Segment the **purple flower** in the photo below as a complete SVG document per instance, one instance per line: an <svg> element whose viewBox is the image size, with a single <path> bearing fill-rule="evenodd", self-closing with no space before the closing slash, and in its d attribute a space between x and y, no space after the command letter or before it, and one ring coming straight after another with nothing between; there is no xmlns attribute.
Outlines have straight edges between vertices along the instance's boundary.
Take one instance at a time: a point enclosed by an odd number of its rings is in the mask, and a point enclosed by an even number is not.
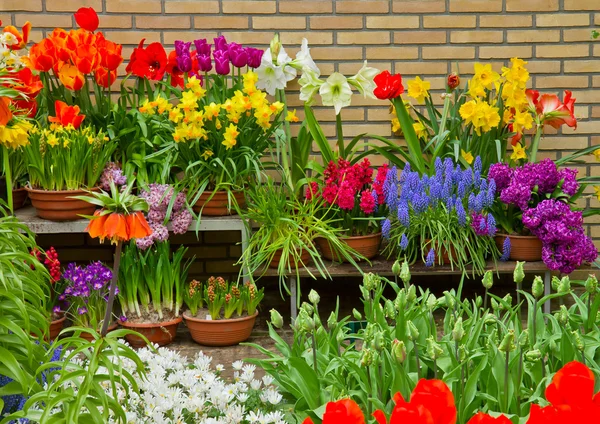
<svg viewBox="0 0 600 424"><path fill-rule="evenodd" d="M174 214L172 220L172 227L173 233L178 234L185 234L191 224L193 218L190 212L186 209L182 209Z"/></svg>
<svg viewBox="0 0 600 424"><path fill-rule="evenodd" d="M480 156L477 156L475 159L473 166L474 171L477 173L481 174L482 168L482 161Z"/></svg>
<svg viewBox="0 0 600 424"><path fill-rule="evenodd" d="M501 201L507 204L512 204L519 207L522 210L526 210L531 199L532 193L530 183L526 180L520 178L516 178L512 180L509 186L502 190L500 197Z"/></svg>
<svg viewBox="0 0 600 424"><path fill-rule="evenodd" d="M184 42L180 40L176 40L174 43L175 51L177 56L180 56L185 54L189 56L190 52L191 42Z"/></svg>
<svg viewBox="0 0 600 424"><path fill-rule="evenodd" d="M410 225L410 221L409 206L407 202L405 201L401 201L398 206L398 211L397 216L398 220L404 227L408 228Z"/></svg>
<svg viewBox="0 0 600 424"><path fill-rule="evenodd" d="M506 237L503 243L503 246L502 255L500 258L501 261L505 262L509 260L511 251L511 242L509 237Z"/></svg>
<svg viewBox="0 0 600 424"><path fill-rule="evenodd" d="M61 310L60 306L57 305L53 307L53 312L54 314L58 314L62 311Z"/></svg>
<svg viewBox="0 0 600 424"><path fill-rule="evenodd" d="M374 212L377 212L378 210L378 206L379 198L376 190L373 189L371 192L371 195L373 199L374 203Z"/></svg>
<svg viewBox="0 0 600 424"><path fill-rule="evenodd" d="M403 233L400 241L399 246L402 251L406 250L408 246L408 239L405 233Z"/></svg>
<svg viewBox="0 0 600 424"><path fill-rule="evenodd" d="M387 219L383 221L381 228L382 234L385 239L389 239L391 230L391 223L389 219Z"/></svg>
<svg viewBox="0 0 600 424"><path fill-rule="evenodd" d="M500 192L506 188L510 184L512 177L513 171L507 164L503 163L497 163L490 166L488 174L488 180L494 180L495 182L497 191Z"/></svg>
<svg viewBox="0 0 600 424"><path fill-rule="evenodd" d="M488 184L488 188L486 196L486 207L490 207L494 204L496 193L496 184L494 179L490 179Z"/></svg>
<svg viewBox="0 0 600 424"><path fill-rule="evenodd" d="M215 52L218 51L222 51L226 53L228 49L228 45L224 36L222 35L214 39Z"/></svg>
<svg viewBox="0 0 600 424"><path fill-rule="evenodd" d="M196 49L197 55L201 55L208 56L210 57L211 53L211 45L207 43L207 39L198 39L193 41Z"/></svg>
<svg viewBox="0 0 600 424"><path fill-rule="evenodd" d="M85 307L79 307L77 310L78 315L82 315L88 312L87 308Z"/></svg>
<svg viewBox="0 0 600 424"><path fill-rule="evenodd" d="M456 207L455 207L458 219L458 221L459 225L464 226L466 225L466 219L467 221L466 212L462 203L463 202L458 201L457 203L456 201Z"/></svg>
<svg viewBox="0 0 600 424"><path fill-rule="evenodd" d="M251 68L255 68L253 69L260 67L264 51L259 49L248 47L250 48L246 48L246 50L248 57L248 66Z"/></svg>
<svg viewBox="0 0 600 424"><path fill-rule="evenodd" d="M213 55L215 62L215 69L218 75L228 75L230 72L230 61L226 50L215 50Z"/></svg>
<svg viewBox="0 0 600 424"><path fill-rule="evenodd" d="M212 68L212 60L210 55L197 55L197 59L198 65L199 70L203 72L208 72L213 69Z"/></svg>
<svg viewBox="0 0 600 424"><path fill-rule="evenodd" d="M228 53L232 64L236 67L241 68L247 66L248 62L248 54L246 49L239 44L231 42L228 47Z"/></svg>
<svg viewBox="0 0 600 424"><path fill-rule="evenodd" d="M578 192L579 188L579 184L576 177L578 172L576 169L568 168L564 168L559 171L559 177L562 182L561 188L564 193L569 196L573 196Z"/></svg>
<svg viewBox="0 0 600 424"><path fill-rule="evenodd" d="M127 316L123 315L122 315L119 317L119 321L122 322L126 322L127 320Z"/></svg>
<svg viewBox="0 0 600 424"><path fill-rule="evenodd" d="M496 221L493 215L492 214L488 214L487 219L487 230L488 234L490 237L494 237L496 235L497 229L496 225Z"/></svg>
<svg viewBox="0 0 600 424"><path fill-rule="evenodd" d="M426 261L425 263L426 267L431 267L434 265L435 261L436 258L434 249L432 248L431 248L428 253L426 257Z"/></svg>
<svg viewBox="0 0 600 424"><path fill-rule="evenodd" d="M487 236L489 233L488 228L487 221L485 216L479 213L471 213L471 226L472 228L478 236Z"/></svg>
<svg viewBox="0 0 600 424"><path fill-rule="evenodd" d="M440 157L436 157L434 165L436 176L437 177L441 179L443 175L444 169L444 167L442 161Z"/></svg>
<svg viewBox="0 0 600 424"><path fill-rule="evenodd" d="M552 193L558 185L560 178L556 165L553 160L547 158L535 164L527 164L523 166L523 170L529 168L529 172L534 176L534 185L537 185L539 194L545 194Z"/></svg>

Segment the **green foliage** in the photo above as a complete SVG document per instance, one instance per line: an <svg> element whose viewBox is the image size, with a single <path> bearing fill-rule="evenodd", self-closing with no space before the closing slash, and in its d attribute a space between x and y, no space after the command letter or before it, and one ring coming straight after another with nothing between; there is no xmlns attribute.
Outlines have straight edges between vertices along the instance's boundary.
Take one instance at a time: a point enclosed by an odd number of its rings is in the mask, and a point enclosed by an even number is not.
<svg viewBox="0 0 600 424"><path fill-rule="evenodd" d="M10 169L10 173L12 182L12 188L17 189L24 186L27 181L27 165L25 161L25 157L23 152L23 148L9 149L0 149L0 176L5 174L6 172L4 164L4 155L8 154L8 165Z"/></svg>

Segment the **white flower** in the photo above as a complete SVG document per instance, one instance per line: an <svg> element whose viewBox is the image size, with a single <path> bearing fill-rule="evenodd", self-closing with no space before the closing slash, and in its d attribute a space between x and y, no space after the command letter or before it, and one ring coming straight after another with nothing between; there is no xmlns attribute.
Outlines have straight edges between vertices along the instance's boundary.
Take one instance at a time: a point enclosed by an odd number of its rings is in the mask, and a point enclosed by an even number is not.
<svg viewBox="0 0 600 424"><path fill-rule="evenodd" d="M252 380L250 383L250 385L251 389L255 390L259 390L260 389L262 384L260 380Z"/></svg>
<svg viewBox="0 0 600 424"><path fill-rule="evenodd" d="M319 76L320 76L320 70L317 66L312 57L310 53L310 49L308 46L308 42L306 38L303 38L302 41L301 50L296 54L296 58L289 64L295 68L304 71L305 68L308 68Z"/></svg>
<svg viewBox="0 0 600 424"><path fill-rule="evenodd" d="M319 75L313 71L308 68L304 68L302 77L299 79L299 83L301 86L299 99L304 101L306 105L311 106L315 101L314 97L318 90L323 85L323 81L319 79Z"/></svg>
<svg viewBox="0 0 600 424"><path fill-rule="evenodd" d="M243 369L244 363L243 361L239 360L232 363L232 368L237 371L239 371Z"/></svg>
<svg viewBox="0 0 600 424"><path fill-rule="evenodd" d="M267 49L263 55L260 66L256 70L258 77L258 82L256 83L256 87L267 92L269 94L274 96L277 89L285 89L288 81L286 73L284 73L283 66L280 66L273 63L272 56L269 48Z"/></svg>
<svg viewBox="0 0 600 424"><path fill-rule="evenodd" d="M327 79L324 84L320 87L319 92L321 96L323 106L334 106L336 115L340 113L341 109L351 104L352 90L350 85L346 77L338 72L333 72Z"/></svg>
<svg viewBox="0 0 600 424"><path fill-rule="evenodd" d="M378 69L367 66L367 62L365 59L363 66L356 75L348 78L348 83L357 88L365 97L375 98L372 91L376 88L376 84L374 82L374 77L380 73Z"/></svg>
<svg viewBox="0 0 600 424"><path fill-rule="evenodd" d="M225 369L224 365L220 364L217 364L215 368L217 372L223 372Z"/></svg>
<svg viewBox="0 0 600 424"><path fill-rule="evenodd" d="M274 379L269 375L264 375L262 379L263 383L265 386L269 386L273 383Z"/></svg>
<svg viewBox="0 0 600 424"><path fill-rule="evenodd" d="M286 78L286 81L290 81L297 77L297 70L293 67L287 65L290 65L292 61L291 57L288 55L283 46L281 46L277 57L277 61L276 65L282 68Z"/></svg>

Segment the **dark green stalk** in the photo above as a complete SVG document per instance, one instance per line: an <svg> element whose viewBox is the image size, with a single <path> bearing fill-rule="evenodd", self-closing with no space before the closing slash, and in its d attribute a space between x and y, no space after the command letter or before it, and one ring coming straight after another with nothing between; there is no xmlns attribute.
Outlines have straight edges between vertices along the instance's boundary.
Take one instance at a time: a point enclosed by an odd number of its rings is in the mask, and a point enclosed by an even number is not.
<svg viewBox="0 0 600 424"><path fill-rule="evenodd" d="M109 291L109 297L107 303L107 307L105 315L101 332L102 337L106 336L111 318L116 290L120 263L122 247L122 241L119 240L116 247L112 278Z"/></svg>
<svg viewBox="0 0 600 424"><path fill-rule="evenodd" d="M521 349L520 348L519 361L518 377L517 382L517 412L520 417L521 413L521 408L522 404L521 399L521 383L523 376L523 350Z"/></svg>
<svg viewBox="0 0 600 424"><path fill-rule="evenodd" d="M420 370L420 362L418 346L416 341L417 340L413 341L415 354L416 359L417 373L417 381L421 379Z"/></svg>
<svg viewBox="0 0 600 424"><path fill-rule="evenodd" d="M336 115L336 125L337 137L338 141L337 142L338 146L339 154L340 157L345 158L346 154L345 150L344 141L343 130L342 126L341 111L340 113Z"/></svg>
<svg viewBox="0 0 600 424"><path fill-rule="evenodd" d="M532 338L532 342L531 344L534 348L537 342L537 324L536 326L537 318L537 310L538 302L537 298L534 298L534 309L533 307L534 314L533 319Z"/></svg>
<svg viewBox="0 0 600 424"><path fill-rule="evenodd" d="M488 299L488 290L486 287L484 297L484 301L483 306L484 310L487 309Z"/></svg>
<svg viewBox="0 0 600 424"><path fill-rule="evenodd" d="M508 385L509 377L509 361L510 353L511 352L507 351L505 360L504 391L505 407L503 412L504 412L508 413L509 405L508 389L509 383Z"/></svg>
<svg viewBox="0 0 600 424"><path fill-rule="evenodd" d="M313 330L311 333L312 344L313 350L313 366L315 373L316 375L318 371L317 362L317 348L315 335L315 331Z"/></svg>

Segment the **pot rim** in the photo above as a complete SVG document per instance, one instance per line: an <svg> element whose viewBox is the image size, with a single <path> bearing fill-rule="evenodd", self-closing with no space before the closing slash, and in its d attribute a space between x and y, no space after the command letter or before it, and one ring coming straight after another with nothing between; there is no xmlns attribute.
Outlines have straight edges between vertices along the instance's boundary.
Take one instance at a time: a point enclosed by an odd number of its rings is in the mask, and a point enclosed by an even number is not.
<svg viewBox="0 0 600 424"><path fill-rule="evenodd" d="M538 237L534 235L515 235L503 233L499 233L494 237L506 237L520 239L538 239Z"/></svg>
<svg viewBox="0 0 600 424"><path fill-rule="evenodd" d="M25 190L30 193L38 194L50 194L48 193L57 194L63 194L82 193L86 193L87 191L91 191L96 192L100 191L100 187L97 186L92 188L88 189L66 190L51 190L35 189L28 187L24 187Z"/></svg>
<svg viewBox="0 0 600 424"><path fill-rule="evenodd" d="M381 236L382 234L382 232L380 230L379 232L366 235L358 236L344 236L340 237L341 240L348 239L358 240L363 239L376 238Z"/></svg>
<svg viewBox="0 0 600 424"><path fill-rule="evenodd" d="M12 192L13 191L14 192L18 192L27 191L27 188L26 187L22 187L20 188L13 188Z"/></svg>
<svg viewBox="0 0 600 424"><path fill-rule="evenodd" d="M64 315L60 318L55 320L51 320L50 323L53 324L63 322L66 320L67 316L65 315Z"/></svg>
<svg viewBox="0 0 600 424"><path fill-rule="evenodd" d="M139 328L157 328L174 325L178 324L182 322L182 317L181 315L169 321L164 321L149 323L131 323L127 321L124 322L118 321L118 324L124 327Z"/></svg>
<svg viewBox="0 0 600 424"><path fill-rule="evenodd" d="M210 324L214 324L229 323L246 321L254 319L258 316L258 311L254 312L256 313L251 316L247 316L238 318L228 319L208 320L192 317L185 311L182 315L185 320L194 322Z"/></svg>

